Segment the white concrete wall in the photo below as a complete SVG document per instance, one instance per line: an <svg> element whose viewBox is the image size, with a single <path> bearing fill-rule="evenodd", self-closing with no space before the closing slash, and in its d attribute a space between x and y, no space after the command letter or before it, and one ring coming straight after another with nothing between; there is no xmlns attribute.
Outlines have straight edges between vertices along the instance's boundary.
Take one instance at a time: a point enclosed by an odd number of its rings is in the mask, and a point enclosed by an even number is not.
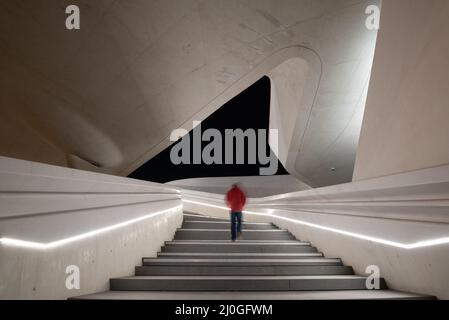
<svg viewBox="0 0 449 320"><path fill-rule="evenodd" d="M340 257L346 265L352 265L357 274L364 274L368 265L377 265L390 288L400 290L432 295L442 299L449 299L449 217L449 165L408 173L347 184L257 199L249 199L244 218L248 221L270 221L292 232L298 239L309 241L328 257ZM183 197L185 210L225 218L229 215L221 196L184 190Z"/></svg>
<svg viewBox="0 0 449 320"><path fill-rule="evenodd" d="M64 25L63 4L70 4L69 0L62 0L57 6L54 1L2 1L0 8L0 104L0 155L96 171L127 175L170 145L169 136L173 129L191 127L193 120L202 120L281 63L292 57L306 58L306 48L313 50L323 63L323 69L319 71L322 80L312 113L301 115L299 120L308 123L297 168L318 186L351 180L360 120L351 123L352 114L361 107L359 100L368 79L376 33L365 28L365 10L368 5L379 4L381 0L206 0L148 0L144 1L80 0L82 28L69 34ZM280 52L292 47L302 47L300 54L279 56ZM73 159L84 159L99 166L89 166ZM329 166L345 168L329 173ZM315 95L315 91L305 87L304 93ZM305 85L313 84L307 79ZM275 55L277 64L272 64Z"/></svg>
<svg viewBox="0 0 449 320"><path fill-rule="evenodd" d="M141 258L145 256L155 256L165 241L172 239L175 231L182 223L182 211L180 193L175 189L152 183L71 169L0 157L0 299L60 299L109 289L109 279L113 277L134 275L134 266L141 264ZM70 290L66 289L66 268L70 265L77 265L80 270L80 290Z"/></svg>
<svg viewBox="0 0 449 320"><path fill-rule="evenodd" d="M448 105L449 97L449 36L449 2L445 0L387 0L383 2L381 23L376 50L372 75L353 179L361 180L441 165L449 163L449 109Z"/></svg>
<svg viewBox="0 0 449 320"><path fill-rule="evenodd" d="M306 126L302 124L300 133L294 131L298 122L307 122L307 117L313 104L313 98L318 90L321 67L318 60L315 67L311 65L311 59L307 60L300 58L293 58L283 62L278 66L267 73L271 81L270 108L270 129L274 129L278 130L278 157L280 161L289 172L294 173L294 168L287 167L289 152L292 152L291 147L293 137L303 135ZM311 73L315 72L315 78Z"/></svg>

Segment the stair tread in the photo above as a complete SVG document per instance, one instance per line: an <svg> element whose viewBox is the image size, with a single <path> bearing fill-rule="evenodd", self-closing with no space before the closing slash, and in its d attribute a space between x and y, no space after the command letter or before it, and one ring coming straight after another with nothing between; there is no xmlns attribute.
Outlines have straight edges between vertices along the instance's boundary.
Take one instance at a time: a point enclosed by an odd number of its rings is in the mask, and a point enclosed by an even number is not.
<svg viewBox="0 0 449 320"><path fill-rule="evenodd" d="M189 220L184 222L191 223L200 223L208 224L206 223L221 224L230 224L230 222L228 221L214 221L196 220ZM269 223L263 223L247 222L243 222L243 225L261 225L270 226L274 226L273 224Z"/></svg>
<svg viewBox="0 0 449 320"><path fill-rule="evenodd" d="M188 275L207 276L218 276L222 275L241 276L250 276L263 275L267 276L310 275L353 275L354 271L351 267L340 265L331 265L327 264L317 265L313 264L309 265L285 265L281 264L271 265L253 265L249 268L247 264L233 265L196 265L198 264L190 265L169 265L165 264L161 265L155 264L149 265L139 266L135 268L135 276L166 276L173 275L184 276Z"/></svg>
<svg viewBox="0 0 449 320"><path fill-rule="evenodd" d="M180 259L158 258L151 258L150 262L178 262L176 263L185 262L204 262L202 263L210 262L219 263L217 262L229 263L233 262L238 263L250 262L255 263L286 263L305 262L309 263L330 262L340 262L341 260L337 258L333 259L333 258L327 259L329 258L313 259Z"/></svg>
<svg viewBox="0 0 449 320"><path fill-rule="evenodd" d="M339 299L344 300L383 299L434 299L430 296L389 290L344 290L342 291L328 290L326 291L273 291L269 292L253 291L236 292L222 291L160 291L109 291L98 293L77 297L74 299L87 299L128 300L128 299L137 300L263 300L334 300Z"/></svg>
<svg viewBox="0 0 449 320"><path fill-rule="evenodd" d="M184 280L244 280L252 281L255 280L324 280L322 279L331 280L348 280L355 279L353 280L367 279L363 276L353 275L314 275L292 276L250 276L252 275L244 276L233 275L231 276L201 276L195 275L193 276L131 276L127 277L113 278L115 280L119 279L122 280Z"/></svg>
<svg viewBox="0 0 449 320"><path fill-rule="evenodd" d="M193 218L191 217L205 219L210 219L212 221L229 221L229 219L220 218L216 217L207 216L203 215L189 214L184 213L184 217L188 217ZM189 220L184 220L187 221L191 221ZM207 220L202 220L205 221Z"/></svg>
<svg viewBox="0 0 449 320"><path fill-rule="evenodd" d="M207 228L203 229L187 228L180 228L176 231L181 232L186 232L184 231L194 232L232 232L228 229L211 229ZM288 233L288 231L284 229L243 229L244 233L248 232L251 233L255 232L266 233L276 232L283 233Z"/></svg>
<svg viewBox="0 0 449 320"><path fill-rule="evenodd" d="M286 242L282 240L271 241L259 240L249 240L243 241L245 240L233 242L230 240L220 240L216 241L200 240L176 240L174 241L168 241L164 244L169 245L186 245L193 244L198 245L196 244L205 245L280 245L284 246L293 245L307 246L312 244L310 242L290 241Z"/></svg>
<svg viewBox="0 0 449 320"><path fill-rule="evenodd" d="M198 253L192 252L186 253L182 252L183 253L177 253L158 253L159 257L166 256L191 256L195 255L202 256L215 256L219 257L226 256L246 256L263 257L267 256L290 257L320 257L324 255L321 253ZM142 259L156 259L156 257L145 257Z"/></svg>

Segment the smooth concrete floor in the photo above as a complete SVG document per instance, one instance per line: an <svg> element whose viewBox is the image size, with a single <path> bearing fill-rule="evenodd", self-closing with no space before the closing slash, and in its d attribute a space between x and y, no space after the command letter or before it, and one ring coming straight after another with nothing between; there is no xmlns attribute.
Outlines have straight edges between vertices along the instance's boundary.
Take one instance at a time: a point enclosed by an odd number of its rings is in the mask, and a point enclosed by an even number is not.
<svg viewBox="0 0 449 320"><path fill-rule="evenodd" d="M123 300L354 300L377 299L432 299L432 297L416 294L412 294L389 290L349 290L345 291L319 291L285 292L167 292L159 291L155 292L145 291L108 291L74 298L74 299Z"/></svg>

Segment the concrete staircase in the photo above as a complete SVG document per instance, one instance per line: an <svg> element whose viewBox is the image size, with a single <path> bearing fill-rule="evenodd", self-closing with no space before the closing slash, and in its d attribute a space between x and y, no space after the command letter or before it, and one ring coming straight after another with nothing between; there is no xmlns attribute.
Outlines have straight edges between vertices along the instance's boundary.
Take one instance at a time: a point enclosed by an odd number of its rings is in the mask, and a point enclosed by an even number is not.
<svg viewBox="0 0 449 320"><path fill-rule="evenodd" d="M296 240L292 234L271 224L263 223L244 223L243 241L230 242L230 226L228 221L191 214L185 214L183 225L177 232L173 241L167 242L156 258L142 258L142 266L135 267L135 276L111 279L109 292L80 297L88 299L248 299L416 299L427 297L386 290L387 286L384 280L380 280L381 290L366 290L365 277L355 275L352 268L344 265L339 258L327 258L309 243Z"/></svg>

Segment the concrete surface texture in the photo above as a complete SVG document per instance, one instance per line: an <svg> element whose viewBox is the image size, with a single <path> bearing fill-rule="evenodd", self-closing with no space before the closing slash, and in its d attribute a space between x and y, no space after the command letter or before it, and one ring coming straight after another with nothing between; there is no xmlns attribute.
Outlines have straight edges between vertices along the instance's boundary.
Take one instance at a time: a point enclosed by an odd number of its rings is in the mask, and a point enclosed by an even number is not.
<svg viewBox="0 0 449 320"><path fill-rule="evenodd" d="M304 175L309 185L320 186L350 181L364 105L364 97L370 73L377 32L365 28L366 7L381 1L332 0L318 1L259 0L243 1L162 0L140 1L119 0L79 1L82 22L80 30L65 30L65 7L73 3L65 0L5 1L0 4L0 58L2 95L0 149L2 155L95 171L126 175L169 145L168 137L172 130L179 127L189 128L193 120L202 120L222 105L213 101L226 102L238 93L229 89L278 51L293 46L301 46L315 52L321 63L319 87L312 105L304 105L289 124L283 119L286 129L282 145L287 146L290 139L288 135L296 125L304 133L293 146L297 148L291 156L289 168L295 168L294 176ZM278 103L291 104L291 98L280 97L286 91L276 84ZM261 75L269 74L279 63L261 71ZM283 77L274 70L272 74L274 83ZM281 106L282 110L288 110L292 106ZM330 167L339 168L331 172Z"/></svg>
<svg viewBox="0 0 449 320"><path fill-rule="evenodd" d="M361 180L442 165L449 163L449 110L447 102L449 98L449 83L447 73L449 66L448 58L449 52L449 22L447 18L449 14L449 2L444 0L417 1L400 0L383 2L381 25L376 51L366 110L354 174L354 180Z"/></svg>
<svg viewBox="0 0 449 320"><path fill-rule="evenodd" d="M182 222L182 214L180 195L176 190L155 184L113 176L0 157L0 299L61 299L73 296L75 292L92 293L108 289L109 277L131 274L135 265L143 255L154 256L159 250L164 241L171 240L175 231ZM80 289L69 290L66 286L66 268L73 265L79 267Z"/></svg>

